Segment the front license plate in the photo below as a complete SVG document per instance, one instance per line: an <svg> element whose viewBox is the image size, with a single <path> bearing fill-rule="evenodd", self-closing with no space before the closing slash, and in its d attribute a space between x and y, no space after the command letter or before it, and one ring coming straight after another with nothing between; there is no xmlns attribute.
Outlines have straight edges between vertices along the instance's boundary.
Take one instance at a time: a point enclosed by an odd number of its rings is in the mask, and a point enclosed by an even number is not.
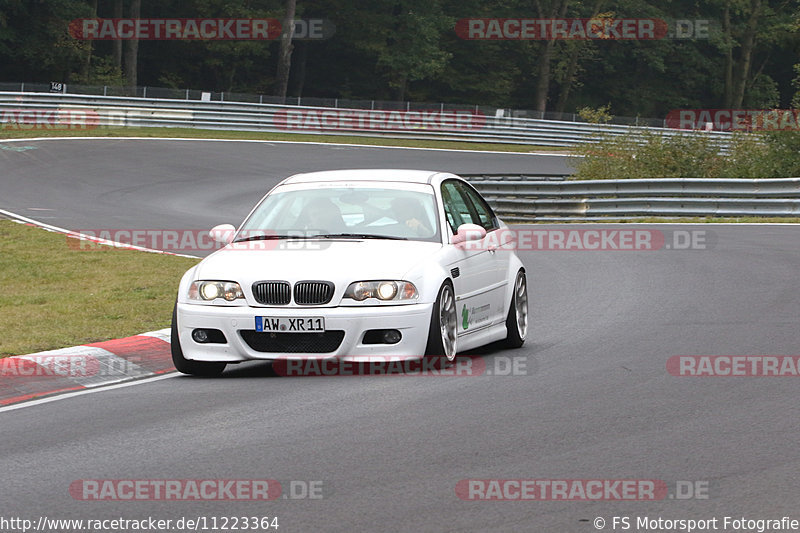
<svg viewBox="0 0 800 533"><path fill-rule="evenodd" d="M304 317L300 318L282 317L265 317L257 316L255 319L255 327L257 332L325 332L324 317Z"/></svg>

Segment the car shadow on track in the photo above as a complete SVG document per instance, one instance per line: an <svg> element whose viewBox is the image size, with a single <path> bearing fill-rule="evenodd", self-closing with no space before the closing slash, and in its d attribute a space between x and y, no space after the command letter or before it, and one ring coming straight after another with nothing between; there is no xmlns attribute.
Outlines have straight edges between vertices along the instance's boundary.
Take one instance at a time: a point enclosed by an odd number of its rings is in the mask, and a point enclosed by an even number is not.
<svg viewBox="0 0 800 533"><path fill-rule="evenodd" d="M528 375L538 372L539 362L535 354L541 347L531 350L532 346L528 345L528 349L516 350L506 349L502 342L498 342L471 350L469 354L458 354L455 364L450 364L443 370L437 366L432 372L446 372L458 368L456 375L476 375L480 374L493 375L512 373ZM320 358L312 361L309 366L294 374L288 373L285 361L276 363L269 361L251 361L229 365L221 376L210 378L190 376L184 377L198 379L282 378L327 377L351 376L352 367L348 370L329 372L330 368L322 367L323 361L331 360ZM406 373L403 369L409 366L390 367L391 357L383 362L383 367L376 372L362 371L355 374L364 377L381 377L390 374ZM417 366L411 365L412 373L417 374L420 367L417 361ZM465 367L473 370L464 372ZM313 366L314 361L320 366ZM320 367L325 370L320 372Z"/></svg>

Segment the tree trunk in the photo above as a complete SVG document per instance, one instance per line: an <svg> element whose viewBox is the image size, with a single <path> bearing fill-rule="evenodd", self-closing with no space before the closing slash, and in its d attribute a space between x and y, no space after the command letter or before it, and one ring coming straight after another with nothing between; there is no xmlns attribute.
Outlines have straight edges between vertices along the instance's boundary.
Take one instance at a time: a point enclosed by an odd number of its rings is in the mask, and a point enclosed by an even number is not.
<svg viewBox="0 0 800 533"><path fill-rule="evenodd" d="M138 80L137 74L138 68L138 50L139 40L134 38L126 41L124 71L127 85L131 87L136 87ZM141 11L141 0L132 0L130 8L130 17L135 19L140 17Z"/></svg>
<svg viewBox="0 0 800 533"><path fill-rule="evenodd" d="M91 67L91 63L93 52L93 43L92 39L87 41L88 47L86 59L84 66L84 76L83 74L84 83L90 83ZM91 0L92 18L96 18L97 14L98 0Z"/></svg>
<svg viewBox="0 0 800 533"><path fill-rule="evenodd" d="M555 111L559 113L563 113L565 108L573 85L576 81L576 73L578 69L580 55L586 45L586 41L573 41L570 45L570 50L569 61L567 69L556 106ZM592 12L592 18L596 17L602 6L602 0L597 0Z"/></svg>
<svg viewBox="0 0 800 533"><path fill-rule="evenodd" d="M122 66L123 41L119 39L113 40L113 55L114 65L121 70ZM119 19L123 17L123 0L114 0L113 11L113 18Z"/></svg>
<svg viewBox="0 0 800 533"><path fill-rule="evenodd" d="M235 63L231 68L227 74L227 85L226 92L230 93L233 92L234 82L237 69Z"/></svg>
<svg viewBox="0 0 800 533"><path fill-rule="evenodd" d="M739 108L742 106L752 63L752 58L755 47L756 35L761 15L761 0L751 0L751 11L744 37L741 44L741 55L734 79L732 99L732 108Z"/></svg>
<svg viewBox="0 0 800 533"><path fill-rule="evenodd" d="M563 113L573 84L575 80L575 74L577 70L579 56L584 44L583 42L574 42L570 54L569 62L555 109L556 112Z"/></svg>
<svg viewBox="0 0 800 533"><path fill-rule="evenodd" d="M542 51L539 58L537 81L535 89L534 105L536 110L544 112L547 108L547 102L551 76L551 67L550 63L555 45L555 40L551 39L544 42L542 46ZM550 13L546 14L542 8L540 2L536 2L540 18L564 18L570 0L560 0L554 2Z"/></svg>
<svg viewBox="0 0 800 533"><path fill-rule="evenodd" d="M732 108L732 103L733 67L733 38L731 29L730 14L730 6L726 4L723 14L722 29L727 49L726 50L724 70L724 85L723 108Z"/></svg>
<svg viewBox="0 0 800 533"><path fill-rule="evenodd" d="M534 106L537 111L546 111L547 105L547 100L550 82L550 64L552 52L554 45L554 41L550 40L542 43L542 51L539 57L537 80L535 95L535 102Z"/></svg>
<svg viewBox="0 0 800 533"><path fill-rule="evenodd" d="M308 43L302 42L297 46L297 52L294 87L294 94L298 97L302 97L306 76L307 60L309 47Z"/></svg>
<svg viewBox="0 0 800 533"><path fill-rule="evenodd" d="M395 79L394 87L392 93L392 99L399 102L405 101L408 82L408 76L405 74L399 74Z"/></svg>
<svg viewBox="0 0 800 533"><path fill-rule="evenodd" d="M296 8L296 0L286 0L285 7L285 15L282 24L282 31L277 70L275 95L284 99L287 93L289 77L291 65L291 58L293 47L292 40L294 29L294 20Z"/></svg>

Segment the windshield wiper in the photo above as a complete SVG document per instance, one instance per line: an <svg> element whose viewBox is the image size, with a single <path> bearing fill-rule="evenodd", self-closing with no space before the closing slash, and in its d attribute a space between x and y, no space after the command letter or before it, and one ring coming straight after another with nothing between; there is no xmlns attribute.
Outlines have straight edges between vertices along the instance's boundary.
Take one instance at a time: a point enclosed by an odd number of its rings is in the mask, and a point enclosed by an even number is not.
<svg viewBox="0 0 800 533"><path fill-rule="evenodd" d="M264 240L296 239L306 239L310 237L299 235L285 235L267 234L262 235L256 235L235 240L234 243L238 243L251 241Z"/></svg>
<svg viewBox="0 0 800 533"><path fill-rule="evenodd" d="M350 233L338 233L334 234L322 234L311 236L314 238L346 238L369 239L376 239L399 240L409 240L408 238L395 236L383 235L368 234Z"/></svg>

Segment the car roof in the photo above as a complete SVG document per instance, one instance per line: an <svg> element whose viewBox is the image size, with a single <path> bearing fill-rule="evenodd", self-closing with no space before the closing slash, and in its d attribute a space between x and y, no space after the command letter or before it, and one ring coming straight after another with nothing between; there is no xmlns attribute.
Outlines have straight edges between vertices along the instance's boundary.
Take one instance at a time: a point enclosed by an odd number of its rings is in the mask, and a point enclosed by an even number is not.
<svg viewBox="0 0 800 533"><path fill-rule="evenodd" d="M390 169L349 169L347 170L337 170L313 172L294 175L284 180L281 184L288 184L339 181L375 181L396 182L417 183L426 184L431 183L435 175L442 175L450 177L456 177L451 174L434 171L422 170Z"/></svg>

